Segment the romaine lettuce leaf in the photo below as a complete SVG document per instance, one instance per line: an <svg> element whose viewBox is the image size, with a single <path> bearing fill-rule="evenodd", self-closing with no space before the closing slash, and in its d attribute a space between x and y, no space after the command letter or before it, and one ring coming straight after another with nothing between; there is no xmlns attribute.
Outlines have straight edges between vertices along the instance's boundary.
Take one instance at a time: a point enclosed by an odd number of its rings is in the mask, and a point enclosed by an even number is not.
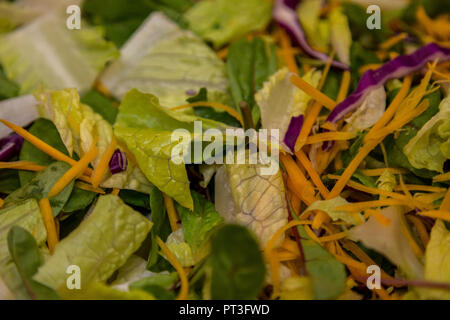
<svg viewBox="0 0 450 320"><path fill-rule="evenodd" d="M434 281L444 283L450 283L450 232L441 220L437 220L431 232L430 239L425 252L425 280ZM428 289L419 289L418 291L422 298L429 299L437 299L450 300L450 293L448 290Z"/></svg>
<svg viewBox="0 0 450 320"><path fill-rule="evenodd" d="M7 242L7 234L12 226L19 226L32 233L39 247L45 243L47 236L46 228L45 228L37 201L34 199L30 199L23 202L6 208L0 211L0 276L4 282L16 299L29 299L30 296L23 284L16 267L9 254Z"/></svg>
<svg viewBox="0 0 450 320"><path fill-rule="evenodd" d="M38 14L36 11L30 8L24 7L19 6L14 3L7 2L3 1L4 2L0 2L0 34L12 31L19 26L30 21L35 18Z"/></svg>
<svg viewBox="0 0 450 320"><path fill-rule="evenodd" d="M296 117L305 113L311 97L290 82L290 78L292 74L287 68L283 68L271 76L264 84L263 88L255 94L255 99L261 110L261 119L262 127L266 129L278 129L281 142L282 142L290 123L291 117ZM313 70L304 75L303 79L316 88L321 78L321 72ZM290 149L286 146L284 146L286 151Z"/></svg>
<svg viewBox="0 0 450 320"><path fill-rule="evenodd" d="M129 90L136 88L144 92L156 95L164 107L172 107L184 104L188 96L187 91L193 90L197 91L204 87L208 88L211 97L220 102L227 102L228 81L225 74L225 67L223 63L209 47L200 39L188 31L180 29L176 24L172 22L161 13L152 13L121 49L121 57L106 69L100 81L115 98L122 99Z"/></svg>
<svg viewBox="0 0 450 320"><path fill-rule="evenodd" d="M217 171L215 182L215 200L216 209L223 218L229 223L238 223L246 226L256 234L262 246L264 246L277 230L287 223L288 212L284 193L285 193L283 180L279 170L275 174L268 176L261 175L261 168L264 166L260 164L255 165L247 164L230 164L222 167Z"/></svg>
<svg viewBox="0 0 450 320"><path fill-rule="evenodd" d="M372 216L364 223L355 227L349 231L349 236L352 240L361 241L365 246L382 254L394 264L409 278L418 279L422 278L424 274L424 270L423 266L414 253L406 237L403 233L404 228L408 228L404 216L405 211L404 207L388 207L381 210L381 214L392 221L389 226L382 225Z"/></svg>
<svg viewBox="0 0 450 320"><path fill-rule="evenodd" d="M297 12L299 20L306 35L309 43L316 47L318 47L326 50L329 44L330 28L329 22L326 20L319 20L322 6L322 0L307 0L301 1L297 8Z"/></svg>
<svg viewBox="0 0 450 320"><path fill-rule="evenodd" d="M350 66L350 51L352 44L352 34L350 29L348 20L346 16L343 12L342 8L336 7L330 12L329 16L331 39L331 43L340 61Z"/></svg>
<svg viewBox="0 0 450 320"><path fill-rule="evenodd" d="M188 178L184 163L178 164L171 161L172 153L172 148L179 143L172 140L172 132L150 129L128 128L116 126L115 133L119 140L123 141L127 147L133 154L139 166L147 178L159 189L175 199L179 203L185 207L192 209L193 203L190 192Z"/></svg>
<svg viewBox="0 0 450 320"><path fill-rule="evenodd" d="M194 258L194 255L191 247L186 241L182 227L169 235L166 241L166 245L174 255L183 267L189 267L193 266L196 262Z"/></svg>
<svg viewBox="0 0 450 320"><path fill-rule="evenodd" d="M138 248L145 239L153 224L139 213L123 203L119 197L114 195L106 195L99 197L91 214L73 231L56 246L54 254L49 258L34 277L35 280L56 290L65 287L67 276L66 271L68 266L73 265L79 266L81 271L81 288L85 287L90 283L100 281L106 281L119 267L123 265Z"/></svg>
<svg viewBox="0 0 450 320"><path fill-rule="evenodd" d="M207 41L212 42L216 49L233 39L237 39L252 31L256 31L264 29L271 19L272 2L265 0L211 0L207 1L200 1L187 11L184 16L188 22L190 29Z"/></svg>
<svg viewBox="0 0 450 320"><path fill-rule="evenodd" d="M66 28L66 16L52 11L34 20L34 21L26 26L4 36L0 43L0 63L4 66L7 77L20 85L20 94L31 93L40 86L51 89L76 88L82 91L89 89L100 71L108 61L117 57L118 53L114 45L104 40L98 30L85 25L79 30L73 31Z"/></svg>
<svg viewBox="0 0 450 320"><path fill-rule="evenodd" d="M115 288L99 282L93 282L84 287L79 290L70 290L63 287L59 292L60 296L65 300L154 300L154 297L150 294L144 291L140 290L134 290L127 292L119 290Z"/></svg>
<svg viewBox="0 0 450 320"><path fill-rule="evenodd" d="M147 270L147 261L140 257L136 255L132 255L122 267L118 269L117 275L115 279L111 284L115 289L122 291L129 291L129 284L142 279L153 276L155 274Z"/></svg>
<svg viewBox="0 0 450 320"><path fill-rule="evenodd" d="M412 166L418 169L426 169L443 173L443 166L445 161L450 158L450 97L443 99L439 107L439 112L428 121L425 124L409 142L403 149L404 152Z"/></svg>

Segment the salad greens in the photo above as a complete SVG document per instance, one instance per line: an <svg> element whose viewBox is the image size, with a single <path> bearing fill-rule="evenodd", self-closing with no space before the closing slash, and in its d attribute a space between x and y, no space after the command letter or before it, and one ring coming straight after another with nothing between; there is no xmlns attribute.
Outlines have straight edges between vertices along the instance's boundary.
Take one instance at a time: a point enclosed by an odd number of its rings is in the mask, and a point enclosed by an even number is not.
<svg viewBox="0 0 450 320"><path fill-rule="evenodd" d="M450 211L450 85L450 2L446 0L389 1L385 0L32 0L0 1L0 299L67 300L281 300L450 299L449 257ZM81 30L71 30L66 24L69 4L81 7ZM379 29L368 28L368 5L378 5L382 10ZM380 287L374 289L368 284L374 265L380 268Z"/></svg>

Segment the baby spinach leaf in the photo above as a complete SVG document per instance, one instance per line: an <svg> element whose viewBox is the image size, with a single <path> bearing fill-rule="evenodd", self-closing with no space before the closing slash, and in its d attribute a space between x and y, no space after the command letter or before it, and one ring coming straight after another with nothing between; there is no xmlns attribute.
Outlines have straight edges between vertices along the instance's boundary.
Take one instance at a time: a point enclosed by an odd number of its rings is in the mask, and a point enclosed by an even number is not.
<svg viewBox="0 0 450 320"><path fill-rule="evenodd" d="M93 201L96 196L96 193L81 189L74 187L72 192L69 198L65 204L62 210L64 212L71 213L69 212L74 212L80 210L82 210L89 206Z"/></svg>
<svg viewBox="0 0 450 320"><path fill-rule="evenodd" d="M20 182L18 172L17 170L2 169L4 170L0 170L0 193L9 194L13 192L17 189L20 188Z"/></svg>
<svg viewBox="0 0 450 320"><path fill-rule="evenodd" d="M39 283L32 279L32 278L37 272L39 268L44 262L39 250L39 248L35 239L28 231L18 226L13 226L7 235L8 247L10 255L14 262L24 285L27 291L33 300L51 300L60 299L54 290Z"/></svg>
<svg viewBox="0 0 450 320"><path fill-rule="evenodd" d="M245 227L237 225L226 225L218 230L213 236L211 254L209 260L212 269L211 282L211 295L212 299L228 300L233 300L256 299L264 283L265 271L265 267L262 255L258 244L254 236Z"/></svg>
<svg viewBox="0 0 450 320"><path fill-rule="evenodd" d="M174 272L170 274L157 274L153 276L136 281L130 284L129 287L130 290L142 290L147 292L153 295L156 299L167 300L174 300L175 298L173 291L169 291L170 288L175 282L178 278L178 274Z"/></svg>
<svg viewBox="0 0 450 320"><path fill-rule="evenodd" d="M118 108L114 105L112 101L104 96L96 90L91 90L83 95L80 100L81 102L90 106L94 111L102 116L109 124L113 125L115 121L118 112Z"/></svg>
<svg viewBox="0 0 450 320"><path fill-rule="evenodd" d="M135 207L139 207L149 209L150 207L149 199L149 195L137 191L124 189L120 191L119 196L124 202L130 205Z"/></svg>
<svg viewBox="0 0 450 320"><path fill-rule="evenodd" d="M148 269L153 272L159 272L171 269L170 263L159 254L159 248L156 241L156 236L159 236L165 242L171 231L169 222L164 203L162 192L156 188L153 188L150 197L151 219L153 223L153 227L151 231L151 237L152 243L147 266Z"/></svg>
<svg viewBox="0 0 450 320"><path fill-rule="evenodd" d="M190 245L195 256L198 252L209 238L211 236L211 232L218 226L223 223L224 220L215 209L214 204L208 201L200 194L194 191L190 191L194 202L194 210L192 211L176 204L177 211L181 219L184 234L186 242Z"/></svg>
<svg viewBox="0 0 450 320"><path fill-rule="evenodd" d="M69 155L65 146L61 139L58 131L52 121L42 118L35 121L29 130L31 134L39 138L48 144L66 155ZM21 160L30 161L39 165L45 166L54 162L54 159L47 154L37 148L27 141L24 141L19 158ZM19 171L20 184L23 186L35 176L35 172Z"/></svg>
<svg viewBox="0 0 450 320"><path fill-rule="evenodd" d="M8 79L3 70L2 66L0 64L0 100L12 98L18 96L20 90L19 86L15 83Z"/></svg>
<svg viewBox="0 0 450 320"><path fill-rule="evenodd" d="M32 198L39 200L47 196L53 186L71 166L64 162L55 162L39 173L26 184L9 195L5 200L5 205L20 202L26 199ZM53 215L57 216L62 209L69 198L73 188L74 183L73 181L65 187L59 194L49 199L52 209Z"/></svg>

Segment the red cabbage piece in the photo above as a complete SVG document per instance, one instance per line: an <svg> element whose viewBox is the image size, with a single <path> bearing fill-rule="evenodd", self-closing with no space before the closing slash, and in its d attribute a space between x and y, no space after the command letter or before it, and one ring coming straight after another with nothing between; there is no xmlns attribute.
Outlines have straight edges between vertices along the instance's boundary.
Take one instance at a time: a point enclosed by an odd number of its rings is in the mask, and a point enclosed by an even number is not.
<svg viewBox="0 0 450 320"><path fill-rule="evenodd" d="M422 47L409 55L399 56L375 70L369 70L363 74L355 91L351 94L343 101L335 107L326 120L333 124L342 119L348 114L360 106L369 92L383 85L389 80L403 77L424 67L429 62L437 59L441 62L450 59L450 49L442 47L434 43L430 43Z"/></svg>
<svg viewBox="0 0 450 320"><path fill-rule="evenodd" d="M5 137L0 140L0 161L7 161L9 160L20 153L24 140L24 138L19 135L15 133L13 133Z"/></svg>
<svg viewBox="0 0 450 320"><path fill-rule="evenodd" d="M296 44L302 48L302 50L310 56L319 60L326 62L329 60L329 56L321 52L315 50L310 47L306 40L305 34L303 30L300 22L297 16L296 9L297 6L300 1L298 0L276 0L274 5L273 16L275 20L280 26L284 28ZM350 68L346 64L336 61L334 61L330 64L334 67L346 70Z"/></svg>
<svg viewBox="0 0 450 320"><path fill-rule="evenodd" d="M304 121L304 117L303 115L299 115L299 116L291 118L289 125L284 137L283 141L286 146L292 151L290 152L294 152L297 138L300 133Z"/></svg>
<svg viewBox="0 0 450 320"><path fill-rule="evenodd" d="M119 173L125 171L127 168L127 160L126 156L120 149L116 149L109 163L110 172L113 174Z"/></svg>

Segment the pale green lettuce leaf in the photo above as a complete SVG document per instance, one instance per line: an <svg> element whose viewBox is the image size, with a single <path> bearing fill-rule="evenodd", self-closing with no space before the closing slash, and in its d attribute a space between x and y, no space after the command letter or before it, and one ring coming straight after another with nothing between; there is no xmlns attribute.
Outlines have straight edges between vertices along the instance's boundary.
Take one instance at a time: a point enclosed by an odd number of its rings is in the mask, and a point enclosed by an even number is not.
<svg viewBox="0 0 450 320"><path fill-rule="evenodd" d="M191 246L186 242L184 234L183 229L180 228L169 235L166 241L166 245L175 256L180 263L184 267L189 267L194 265L195 261Z"/></svg>
<svg viewBox="0 0 450 320"><path fill-rule="evenodd" d="M34 9L28 8L20 7L13 3L7 2L0 2L0 34L12 31L19 26L30 21L35 18L39 14Z"/></svg>
<svg viewBox="0 0 450 320"><path fill-rule="evenodd" d="M179 141L173 141L172 136L172 132L150 129L128 128L116 126L115 131L117 138L125 143L127 148L132 152L139 166L149 181L162 191L172 197L183 206L192 209L193 207L193 201L190 193L189 182L184 163L178 164L171 161L173 147L177 145Z"/></svg>
<svg viewBox="0 0 450 320"><path fill-rule="evenodd" d="M445 161L450 158L450 97L446 97L440 104L438 113L430 119L408 143L403 149L404 152L412 166L418 169L426 169L443 173L443 166Z"/></svg>
<svg viewBox="0 0 450 320"><path fill-rule="evenodd" d="M337 56L341 62L350 65L350 51L352 44L352 36L348 20L346 16L340 7L336 7L330 12L329 17L331 37L331 43L333 47L336 51Z"/></svg>
<svg viewBox="0 0 450 320"><path fill-rule="evenodd" d="M186 12L184 16L189 24L189 28L205 40L213 43L214 47L218 48L230 41L230 40L239 38L250 32L264 29L270 21L271 17L272 2L267 0L210 0L208 1L199 1Z"/></svg>
<svg viewBox="0 0 450 320"><path fill-rule="evenodd" d="M16 299L29 299L30 297L25 288L16 267L9 254L7 242L7 235L11 226L19 226L30 232L36 240L39 246L43 245L46 241L47 235L46 229L43 222L39 206L35 199L30 199L21 203L11 206L0 211L0 276L5 284Z"/></svg>
<svg viewBox="0 0 450 320"><path fill-rule="evenodd" d="M407 227L404 215L406 210L402 207L390 207L380 210L382 214L391 221L389 226L382 225L372 216L364 223L351 229L348 234L351 239L356 241L360 241L367 247L374 250L383 255L399 268L408 278L418 279L423 278L424 272L423 266L414 253L409 243L408 239L404 235L402 229Z"/></svg>
<svg viewBox="0 0 450 320"><path fill-rule="evenodd" d="M280 140L283 140L292 117L296 117L305 113L311 97L290 82L290 78L292 74L287 68L283 68L272 75L264 85L262 89L255 94L255 100L260 108L261 114L262 127L266 129L278 129ZM302 76L305 81L315 87L317 87L321 77L322 72L313 70ZM286 146L285 150L289 150Z"/></svg>
<svg viewBox="0 0 450 320"><path fill-rule="evenodd" d="M67 276L66 270L69 265L79 265L81 272L81 285L82 289L91 282L105 281L121 266L125 263L128 259L140 246L147 236L153 224L139 213L123 203L119 197L114 195L107 195L99 197L91 214L73 231L57 245L53 254L38 271L33 279L56 290L65 287Z"/></svg>
<svg viewBox="0 0 450 320"><path fill-rule="evenodd" d="M63 288L58 292L64 300L155 300L152 295L142 290L122 291L99 282L94 282L85 287L83 287L79 290L70 290Z"/></svg>
<svg viewBox="0 0 450 320"><path fill-rule="evenodd" d="M336 210L336 207L342 206L350 203L340 196L339 196L333 199L325 200L320 200L316 201L307 208L304 212L312 211L315 210L319 210L327 213L331 217L333 221L341 220L345 221L348 225L357 225L363 222L362 214L358 213L353 214L345 211L340 211Z"/></svg>
<svg viewBox="0 0 450 320"><path fill-rule="evenodd" d="M349 117L345 120L348 124L344 130L352 132L357 132L362 131L371 127L378 121L385 112L386 104L386 93L384 87L380 85L380 87L371 91L364 100L360 107Z"/></svg>
<svg viewBox="0 0 450 320"><path fill-rule="evenodd" d="M34 20L25 26L5 35L0 42L0 62L3 66L8 78L19 84L21 94L31 93L37 88L41 86L52 89L75 88L84 91L90 88L99 73L108 61L117 57L118 52L113 44L104 40L99 30L84 24L81 30L69 30L66 26L66 16L52 11Z"/></svg>
<svg viewBox="0 0 450 320"><path fill-rule="evenodd" d="M110 284L116 289L122 291L129 291L129 284L136 281L155 275L155 273L148 271L146 267L147 265L147 261L140 257L136 255L132 255L124 265L119 269L115 280Z"/></svg>
<svg viewBox="0 0 450 320"><path fill-rule="evenodd" d="M253 165L249 164L230 164L222 167L218 170L215 180L215 201L216 209L224 218L227 223L231 223L236 222L246 226L255 233L263 247L277 230L287 223L288 213L287 209L283 179L279 170L274 175L262 175L261 170L264 165L260 164Z"/></svg>
<svg viewBox="0 0 450 320"><path fill-rule="evenodd" d="M306 277L290 277L286 279L281 283L280 294L280 300L314 300L314 291L313 284L310 278Z"/></svg>
<svg viewBox="0 0 450 320"><path fill-rule="evenodd" d="M121 49L121 57L107 68L101 77L100 81L115 98L122 99L129 90L136 88L143 92L155 94L165 108L185 104L189 96L186 92L190 90L198 91L203 87L207 88L210 100L221 102L228 102L228 82L224 63L216 55L203 41L189 31L183 30L161 13L157 12L150 15Z"/></svg>
<svg viewBox="0 0 450 320"><path fill-rule="evenodd" d="M437 220L431 232L430 239L425 252L425 279L431 281L443 283L450 283L450 232L441 220ZM418 291L421 296L426 299L437 299L450 300L450 293L448 290L428 289L420 289Z"/></svg>
<svg viewBox="0 0 450 320"><path fill-rule="evenodd" d="M92 166L96 168L102 156L109 146L113 137L113 128L102 116L96 113L88 106L80 102L80 97L76 89L50 90L39 90L34 94L38 102L36 107L40 116L51 120L55 125L60 135L63 142L70 154L76 152L79 156L88 152L95 136L98 137L97 145L98 151L98 155L92 162ZM129 189L147 193L151 192L152 186L137 166L128 160L127 170L113 175L107 170L101 184L102 187L110 188Z"/></svg>
<svg viewBox="0 0 450 320"><path fill-rule="evenodd" d="M328 20L320 20L320 15L322 7L322 0L304 0L306 1L301 1L297 8L297 12L299 20L306 35L308 39L308 42L314 46L326 49L328 45L329 41L330 33L330 28Z"/></svg>

